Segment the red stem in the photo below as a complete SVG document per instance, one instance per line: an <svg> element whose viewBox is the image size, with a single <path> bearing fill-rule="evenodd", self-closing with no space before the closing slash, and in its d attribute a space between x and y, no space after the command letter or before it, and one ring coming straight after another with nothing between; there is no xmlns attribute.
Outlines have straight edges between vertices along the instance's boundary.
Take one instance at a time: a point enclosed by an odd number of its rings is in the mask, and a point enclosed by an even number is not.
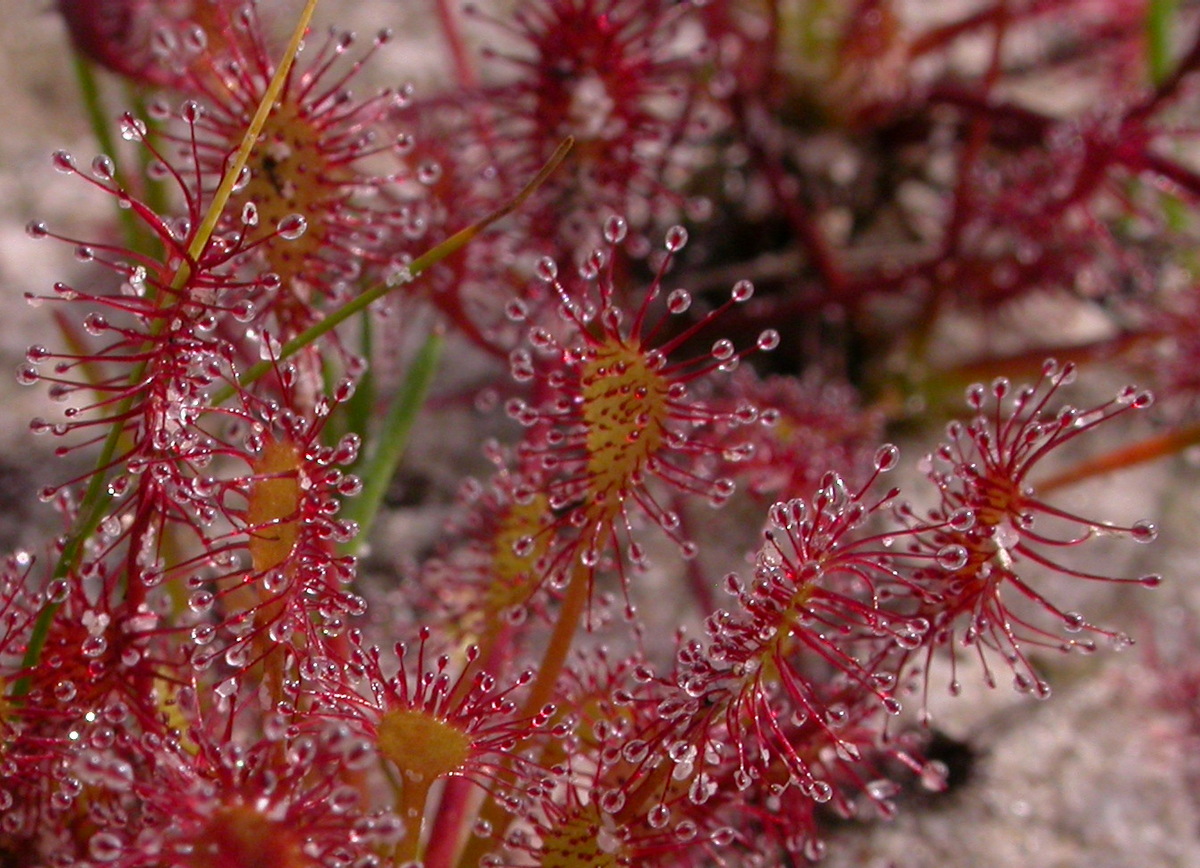
<svg viewBox="0 0 1200 868"><path fill-rule="evenodd" d="M1176 454L1200 442L1200 422L1152 437L1082 462L1038 484L1035 488L1042 494L1094 477L1114 472L1161 458L1166 455Z"/></svg>
<svg viewBox="0 0 1200 868"><path fill-rule="evenodd" d="M472 63L463 38L460 23L454 8L457 4L452 4L447 0L435 0L435 7L443 35L446 40L453 63L456 79L461 88L467 90L475 90L479 84L478 75Z"/></svg>

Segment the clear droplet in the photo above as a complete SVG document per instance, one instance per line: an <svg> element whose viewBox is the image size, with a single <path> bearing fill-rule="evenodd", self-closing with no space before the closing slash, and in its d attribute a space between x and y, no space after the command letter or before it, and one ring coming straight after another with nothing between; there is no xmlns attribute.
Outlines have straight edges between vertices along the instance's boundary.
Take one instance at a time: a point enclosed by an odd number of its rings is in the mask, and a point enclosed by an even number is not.
<svg viewBox="0 0 1200 868"><path fill-rule="evenodd" d="M884 444L877 449L874 458L874 467L881 472L886 472L891 470L897 465L899 458L899 451L898 447L892 444Z"/></svg>
<svg viewBox="0 0 1200 868"><path fill-rule="evenodd" d="M1143 544L1153 542L1157 537L1158 532L1156 526L1152 523L1146 520L1142 520L1135 523L1130 529L1130 534L1136 542Z"/></svg>
<svg viewBox="0 0 1200 868"><path fill-rule="evenodd" d="M606 241L611 244L620 244L626 237L628 228L626 220L622 216L613 215L606 219L603 226L603 234Z"/></svg>
<svg viewBox="0 0 1200 868"><path fill-rule="evenodd" d="M295 240L303 236L307 229L307 220L303 215L297 214L292 214L279 221L276 228L279 236L285 240Z"/></svg>
<svg viewBox="0 0 1200 868"><path fill-rule="evenodd" d="M686 289L678 288L673 290L668 294L667 303L668 311L672 314L678 315L684 313L690 308L692 301L691 295Z"/></svg>
<svg viewBox="0 0 1200 868"><path fill-rule="evenodd" d="M955 571L964 567L968 560L968 552L964 546L952 544L943 547L938 552L936 556L936 560L939 566L944 569L950 571Z"/></svg>
<svg viewBox="0 0 1200 868"><path fill-rule="evenodd" d="M1086 621L1083 615L1077 612L1071 611L1063 614L1062 618L1065 630L1072 633L1079 632L1086 626Z"/></svg>
<svg viewBox="0 0 1200 868"><path fill-rule="evenodd" d="M111 180L115 175L115 165L113 161L109 156L101 154L93 158L91 166L93 175L100 180Z"/></svg>
<svg viewBox="0 0 1200 868"><path fill-rule="evenodd" d="M113 862L126 853L126 849L122 840L119 836L112 832L102 831L93 835L89 841L89 851L91 858L99 862Z"/></svg>
<svg viewBox="0 0 1200 868"><path fill-rule="evenodd" d="M202 106L194 100L187 100L182 103L180 110L180 117L189 124L193 124L199 121L205 112Z"/></svg>
<svg viewBox="0 0 1200 868"><path fill-rule="evenodd" d="M141 120L128 113L122 115L119 124L119 128L122 138L128 141L142 141L145 137L147 133L147 125Z"/></svg>
<svg viewBox="0 0 1200 868"><path fill-rule="evenodd" d="M188 602L188 606L193 612L200 613L207 611L212 605L214 601L214 596L210 591L200 590L190 595Z"/></svg>
<svg viewBox="0 0 1200 868"><path fill-rule="evenodd" d="M52 155L52 166L59 172L68 174L76 171L74 159L70 153L64 150L55 150Z"/></svg>
<svg viewBox="0 0 1200 868"><path fill-rule="evenodd" d="M442 168L440 164L435 161L429 161L420 165L417 170L417 179L419 183L426 185L431 185L437 182L442 176Z"/></svg>
<svg viewBox="0 0 1200 868"><path fill-rule="evenodd" d="M735 352L735 347L731 341L723 338L718 340L714 343L710 354L717 360L724 361L732 358Z"/></svg>
<svg viewBox="0 0 1200 868"><path fill-rule="evenodd" d="M665 238L665 247L671 253L677 253L685 246L688 240L688 232L684 227L676 225L668 229Z"/></svg>
<svg viewBox="0 0 1200 868"><path fill-rule="evenodd" d="M664 805L660 803L651 808L647 815L647 822L653 829L660 829L666 826L670 818L670 810Z"/></svg>

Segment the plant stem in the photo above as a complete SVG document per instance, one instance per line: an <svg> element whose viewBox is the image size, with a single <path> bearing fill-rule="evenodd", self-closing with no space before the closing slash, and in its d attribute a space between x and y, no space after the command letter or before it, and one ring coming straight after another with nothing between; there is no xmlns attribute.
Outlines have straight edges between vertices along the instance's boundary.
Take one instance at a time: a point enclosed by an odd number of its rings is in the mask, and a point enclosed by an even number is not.
<svg viewBox="0 0 1200 868"><path fill-rule="evenodd" d="M458 85L463 89L474 89L478 87L479 81L463 36L461 27L457 15L457 3L452 3L448 0L434 0L438 18L453 64Z"/></svg>
<svg viewBox="0 0 1200 868"><path fill-rule="evenodd" d="M1083 461L1037 484L1037 491L1042 494L1094 477L1117 471L1180 452L1189 447L1200 444L1200 424L1193 424L1143 440L1094 458Z"/></svg>
<svg viewBox="0 0 1200 868"><path fill-rule="evenodd" d="M1161 86L1168 78L1172 72L1171 59L1171 40L1175 27L1178 0L1150 0L1145 13L1146 55L1147 69L1151 83L1155 86Z"/></svg>
<svg viewBox="0 0 1200 868"><path fill-rule="evenodd" d="M544 652L536 677L523 705L522 713L526 716L537 714L553 697L555 686L564 666L589 598L593 579L592 571L577 562L571 576L553 632Z"/></svg>
<svg viewBox="0 0 1200 868"><path fill-rule="evenodd" d="M110 130L95 75L91 64L79 51L75 51L73 57L73 68L79 88L84 109L101 153L107 155L118 166L120 157ZM131 209L118 208L118 215L126 245L132 249L141 249L139 229L136 216Z"/></svg>
<svg viewBox="0 0 1200 868"><path fill-rule="evenodd" d="M391 479L408 443L410 434L426 398L440 360L445 341L444 336L439 328L431 330L406 373L404 382L387 413L373 441L373 450L358 472L363 482L362 492L347 502L342 512L343 517L358 524L359 531L355 538L343 547L346 554L354 554L360 549L378 512Z"/></svg>
<svg viewBox="0 0 1200 868"><path fill-rule="evenodd" d="M576 559L553 630L544 652L534 680L523 704L520 715L526 717L536 715L553 697L558 679L562 672L587 605L593 580L593 572ZM477 865L484 851L476 849L485 846L483 839L473 839L461 854L454 854L457 847L438 847L438 861L428 861L425 868L447 868L451 865L470 866ZM497 829L505 821L505 809L499 799L484 802L480 817ZM464 826L471 818L458 803L448 803L444 809L461 814ZM455 843L464 837L460 831L455 837ZM517 744L513 751L520 751L525 744ZM463 798L470 794L460 792L456 796ZM435 822L435 826L442 828L448 825Z"/></svg>

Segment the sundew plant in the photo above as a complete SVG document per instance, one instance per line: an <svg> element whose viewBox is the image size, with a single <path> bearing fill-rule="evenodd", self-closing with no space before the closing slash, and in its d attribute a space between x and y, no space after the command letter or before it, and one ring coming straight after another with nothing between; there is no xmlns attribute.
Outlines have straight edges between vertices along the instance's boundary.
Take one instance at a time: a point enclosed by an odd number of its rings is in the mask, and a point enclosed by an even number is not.
<svg viewBox="0 0 1200 868"><path fill-rule="evenodd" d="M1200 34L1193 4L1148 0L845 0L417 0L424 34L315 29L313 0L57 0L96 146L87 154L47 148L46 172L67 174L79 197L112 205L83 238L34 216L26 233L77 260L53 285L18 287L59 336L28 348L16 378L52 400L28 428L65 469L36 495L60 531L39 548L9 552L0 572L0 865L138 868L578 868L807 865L829 857L840 841L950 787L932 708L975 684L1049 703L1064 659L1122 649L1149 621L1135 610L1163 577L1135 566L1162 517L1128 513L1121 490L1129 467L1174 459L1200 442L1200 287L1195 250L1200 171L1193 141L1200 94ZM437 59L437 81L388 81L381 61L410 52ZM393 535L395 514L428 516L423 534Z"/></svg>

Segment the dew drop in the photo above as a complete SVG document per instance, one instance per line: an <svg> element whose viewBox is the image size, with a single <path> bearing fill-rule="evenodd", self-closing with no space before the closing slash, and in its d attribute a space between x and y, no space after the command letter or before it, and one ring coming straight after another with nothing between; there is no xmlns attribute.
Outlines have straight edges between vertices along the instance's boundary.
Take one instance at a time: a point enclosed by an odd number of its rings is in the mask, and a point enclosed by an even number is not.
<svg viewBox="0 0 1200 868"><path fill-rule="evenodd" d="M603 227L603 236L608 243L613 245L621 243L626 237L628 229L627 221L623 217L616 215L608 217L604 222Z"/></svg>
<svg viewBox="0 0 1200 868"><path fill-rule="evenodd" d="M194 100L185 100L181 106L180 111L180 116L186 123L193 124L198 122L204 113L203 107L199 103Z"/></svg>
<svg viewBox="0 0 1200 868"><path fill-rule="evenodd" d="M52 164L55 170L68 174L76 171L74 159L70 153L64 150L55 150L52 155Z"/></svg>
<svg viewBox="0 0 1200 868"><path fill-rule="evenodd" d="M1146 520L1142 520L1135 523L1130 529L1130 534L1136 542L1143 544L1153 542L1157 537L1158 532L1156 526L1152 523Z"/></svg>
<svg viewBox="0 0 1200 868"><path fill-rule="evenodd" d="M95 177L102 180L111 180L115 175L115 165L111 157L101 154L93 158L91 165L92 172Z"/></svg>
<svg viewBox="0 0 1200 868"><path fill-rule="evenodd" d="M128 141L142 141L145 137L147 133L147 125L141 120L128 113L122 115L119 124L119 128L122 138Z"/></svg>
<svg viewBox="0 0 1200 868"><path fill-rule="evenodd" d="M676 315L684 313L690 308L692 300L691 294L687 290L680 288L672 290L668 295L667 306L669 312Z"/></svg>
<svg viewBox="0 0 1200 868"><path fill-rule="evenodd" d="M731 340L723 338L718 340L714 343L710 354L716 359L720 361L725 361L731 359L735 352L735 348Z"/></svg>
<svg viewBox="0 0 1200 868"><path fill-rule="evenodd" d="M102 831L92 835L89 844L89 852L91 857L99 862L113 862L126 853L126 849L120 837L111 832Z"/></svg>
<svg viewBox="0 0 1200 868"><path fill-rule="evenodd" d="M506 304L505 309L506 318L513 322L522 322L528 318L528 309L524 302L518 299L513 299Z"/></svg>
<svg viewBox="0 0 1200 868"><path fill-rule="evenodd" d="M200 613L207 611L212 605L214 601L214 596L210 591L200 590L190 595L188 602L188 606L193 612Z"/></svg>
<svg viewBox="0 0 1200 868"><path fill-rule="evenodd" d="M830 706L824 713L826 724L832 728L839 728L845 725L849 718L849 713L847 708L843 705L839 703Z"/></svg>
<svg viewBox="0 0 1200 868"><path fill-rule="evenodd" d="M418 182L428 186L436 183L442 176L443 171L441 165L434 161L430 161L424 163L418 167L416 175Z"/></svg>
<svg viewBox="0 0 1200 868"><path fill-rule="evenodd" d="M1076 633L1081 631L1086 625L1086 621L1083 615L1077 612L1071 611L1064 613L1062 617L1064 628L1067 632Z"/></svg>
<svg viewBox="0 0 1200 868"><path fill-rule="evenodd" d="M718 783L705 773L702 773L693 780L688 792L688 798L693 804L700 805L704 804L718 790Z"/></svg>
<svg viewBox="0 0 1200 868"><path fill-rule="evenodd" d="M688 232L684 227L677 225L668 229L665 238L665 247L671 253L677 253L687 244L688 238Z"/></svg>
<svg viewBox="0 0 1200 868"><path fill-rule="evenodd" d="M733 287L731 293L732 300L737 303L742 303L747 301L752 298L755 290L753 283L748 280L744 279L736 282Z"/></svg>
<svg viewBox="0 0 1200 868"><path fill-rule="evenodd" d="M943 547L937 552L936 559L938 565L942 568L949 571L955 571L964 567L968 560L968 553L965 547L956 544L952 544Z"/></svg>
<svg viewBox="0 0 1200 868"><path fill-rule="evenodd" d="M900 788L894 781L884 778L880 778L867 783L865 788L868 795L875 800L880 800L889 799L899 794Z"/></svg>
<svg viewBox="0 0 1200 868"><path fill-rule="evenodd" d="M535 274L541 280L548 283L556 280L558 273L558 268L556 263L553 258L547 256L539 259L535 265Z"/></svg>
<svg viewBox="0 0 1200 868"><path fill-rule="evenodd" d="M279 221L276 227L279 236L285 240L295 240L301 237L307 229L307 220L303 215L297 214L292 214L285 217Z"/></svg>
<svg viewBox="0 0 1200 868"><path fill-rule="evenodd" d="M968 507L961 507L951 514L948 519L949 526L953 529L962 532L969 530L974 526L976 518L974 510Z"/></svg>
<svg viewBox="0 0 1200 868"><path fill-rule="evenodd" d="M624 807L626 800L625 794L619 789L614 788L608 790L601 795L599 803L602 810L609 814L615 814Z"/></svg>
<svg viewBox="0 0 1200 868"><path fill-rule="evenodd" d="M641 763L648 755L650 750L650 746L644 739L633 739L622 746L622 755L625 760L630 763L635 764Z"/></svg>
<svg viewBox="0 0 1200 868"><path fill-rule="evenodd" d="M660 829L666 826L670 818L670 810L664 805L660 803L651 808L647 815L647 822L653 829Z"/></svg>
<svg viewBox="0 0 1200 868"><path fill-rule="evenodd" d="M1134 642L1132 638L1126 634L1118 632L1109 637L1109 643L1114 650L1119 651L1124 650L1132 646Z"/></svg>
<svg viewBox="0 0 1200 868"><path fill-rule="evenodd" d="M891 470L897 465L899 458L899 451L898 447L892 444L884 444L875 452L874 459L874 467L881 472L886 472Z"/></svg>
<svg viewBox="0 0 1200 868"><path fill-rule="evenodd" d="M780 333L774 329L766 329L759 334L756 343L757 348L761 351L767 352L772 351L778 347L781 341Z"/></svg>

